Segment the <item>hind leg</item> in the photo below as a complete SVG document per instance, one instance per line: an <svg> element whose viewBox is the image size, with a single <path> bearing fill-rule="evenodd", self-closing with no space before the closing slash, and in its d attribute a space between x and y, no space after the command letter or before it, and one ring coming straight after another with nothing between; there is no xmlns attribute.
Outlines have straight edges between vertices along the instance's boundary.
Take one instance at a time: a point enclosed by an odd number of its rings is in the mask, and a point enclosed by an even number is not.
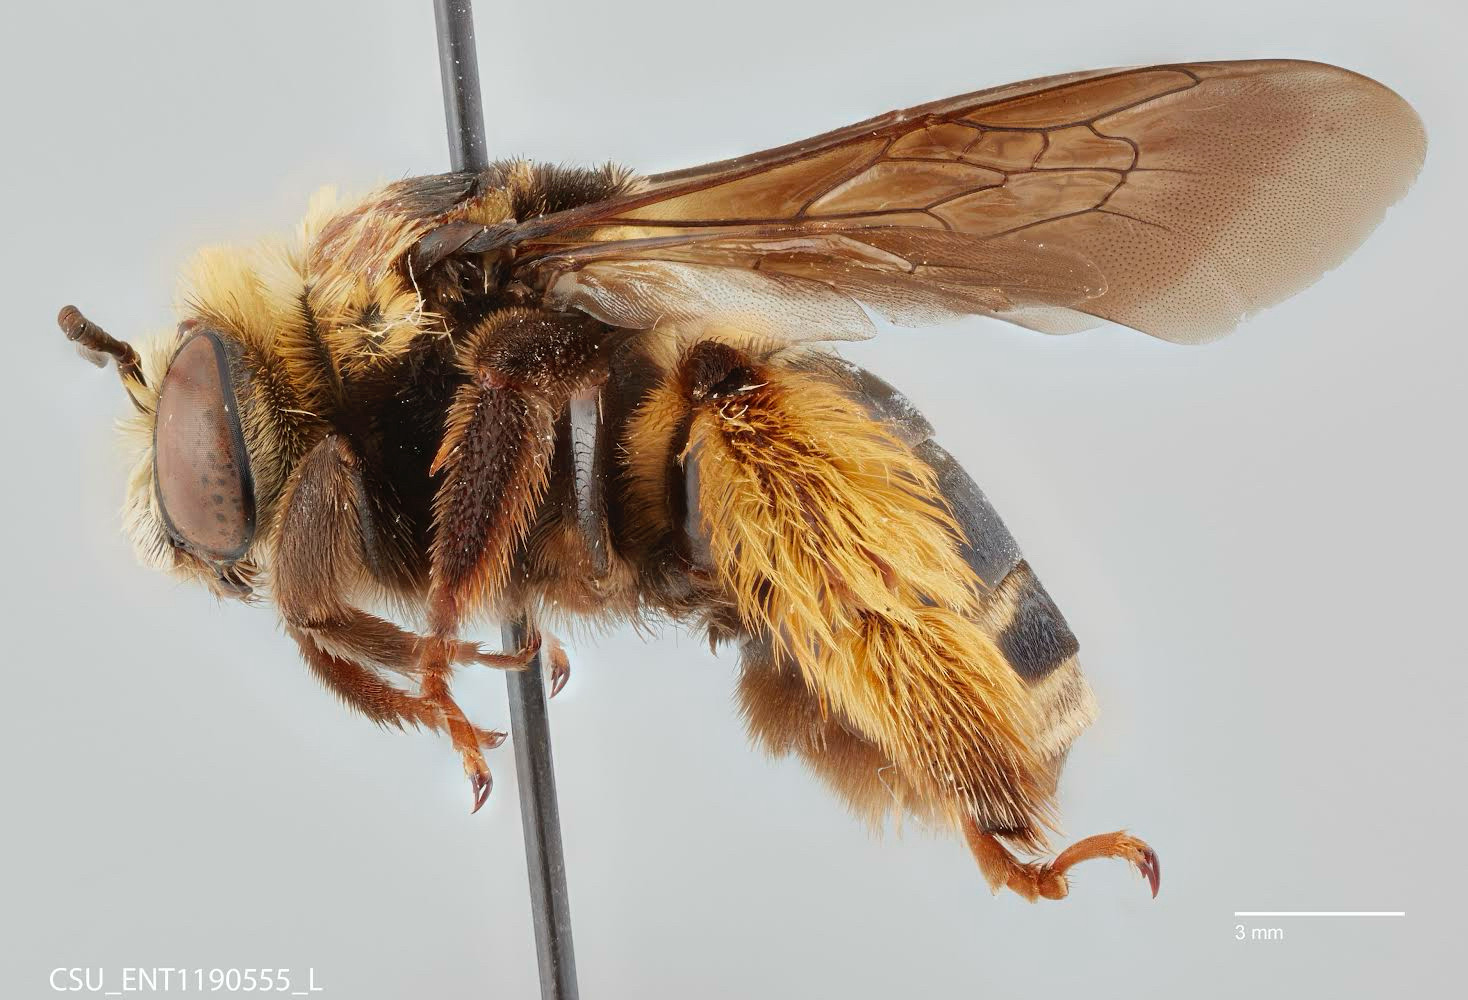
<svg viewBox="0 0 1468 1000"><path fill-rule="evenodd" d="M877 746L854 731L839 715L823 709L792 663L778 663L767 640L745 640L741 652L741 674L736 695L751 742L773 757L798 756L860 818L879 829L889 817L913 813L926 820L935 819L917 787Z"/></svg>
<svg viewBox="0 0 1468 1000"><path fill-rule="evenodd" d="M1096 858L1117 858L1131 862L1148 882L1153 898L1157 895L1160 883L1160 863L1154 850L1144 842L1122 831L1092 836L1076 842L1047 863L1028 863L1019 861L1003 846L996 834L984 832L973 819L964 819L962 828L972 853L986 879L995 891L1006 887L1032 902L1039 898L1062 899L1068 894L1069 886L1066 871L1080 862Z"/></svg>

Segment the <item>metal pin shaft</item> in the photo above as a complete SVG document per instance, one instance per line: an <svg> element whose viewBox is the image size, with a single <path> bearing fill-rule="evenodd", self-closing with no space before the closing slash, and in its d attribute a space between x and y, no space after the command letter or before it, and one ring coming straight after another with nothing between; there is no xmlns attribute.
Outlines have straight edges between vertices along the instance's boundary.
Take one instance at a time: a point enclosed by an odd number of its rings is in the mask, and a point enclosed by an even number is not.
<svg viewBox="0 0 1468 1000"><path fill-rule="evenodd" d="M579 997L556 786L550 738L547 698L542 677L543 657L538 655L529 670L507 674L511 723L537 951L542 1000L575 1000ZM515 649L523 647L527 631L522 621L502 626L503 649Z"/></svg>
<svg viewBox="0 0 1468 1000"><path fill-rule="evenodd" d="M452 168L457 171L479 171L488 166L481 92L478 70L471 0L434 0L434 9L442 92Z"/></svg>

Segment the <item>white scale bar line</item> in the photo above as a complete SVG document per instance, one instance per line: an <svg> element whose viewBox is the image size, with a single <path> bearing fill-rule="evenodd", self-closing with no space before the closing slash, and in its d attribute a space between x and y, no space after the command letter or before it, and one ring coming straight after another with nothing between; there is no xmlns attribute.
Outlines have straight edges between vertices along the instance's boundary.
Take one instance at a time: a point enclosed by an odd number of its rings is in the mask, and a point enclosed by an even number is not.
<svg viewBox="0 0 1468 1000"><path fill-rule="evenodd" d="M1234 911L1234 916L1239 917L1394 917L1405 917L1405 911Z"/></svg>

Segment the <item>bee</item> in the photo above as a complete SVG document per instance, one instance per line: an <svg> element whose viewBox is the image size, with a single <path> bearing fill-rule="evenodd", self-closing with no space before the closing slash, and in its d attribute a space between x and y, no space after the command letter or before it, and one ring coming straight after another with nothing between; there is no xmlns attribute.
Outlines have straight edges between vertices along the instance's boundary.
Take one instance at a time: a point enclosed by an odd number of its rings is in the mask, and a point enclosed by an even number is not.
<svg viewBox="0 0 1468 1000"><path fill-rule="evenodd" d="M243 601L268 596L307 667L343 701L377 723L444 731L462 759L478 810L491 788L485 756L505 735L472 723L450 693L457 667L523 668L544 644L558 691L570 667L553 633L569 623L679 622L740 649L739 703L753 741L772 754L799 756L861 816L911 815L962 834L989 886L1033 899L1065 897L1072 865L1107 856L1135 864L1156 896L1161 868L1152 847L1123 831L1085 838L1044 861L1056 823L1056 783L1069 748L1097 712L1070 628L982 491L898 389L836 355L831 343L872 337L877 319L912 327L978 314L1058 335L1110 321L1180 345L1208 342L1342 262L1409 187L1423 160L1426 136L1413 109L1384 85L1336 67L1293 61L1246 61L1093 71L1024 82L894 112L787 146L650 177L611 165L585 170L517 161L390 184L353 203L318 196L294 241L204 252L185 275L177 328L135 350L67 306L59 325L92 361L114 360L134 410L123 429L133 457L124 524L142 562ZM482 616L533 622L527 649L489 651L462 636Z"/></svg>

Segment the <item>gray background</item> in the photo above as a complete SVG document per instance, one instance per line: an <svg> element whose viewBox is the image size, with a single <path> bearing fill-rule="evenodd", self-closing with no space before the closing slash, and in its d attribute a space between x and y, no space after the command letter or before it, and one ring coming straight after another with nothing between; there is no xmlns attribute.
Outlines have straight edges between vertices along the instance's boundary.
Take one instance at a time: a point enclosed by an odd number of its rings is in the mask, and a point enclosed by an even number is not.
<svg viewBox="0 0 1468 1000"><path fill-rule="evenodd" d="M648 644L626 631L575 644L573 683L552 709L584 997L1339 996L1440 995L1462 944L1463 584L1463 430L1464 20L1457 3L1263 2L951 3L481 3L480 44L492 152L665 169L774 145L897 106L1055 71L1184 59L1297 56L1338 63L1384 80L1417 105L1433 142L1418 186L1347 265L1214 347L1179 349L1116 328L1055 340L980 320L882 338L848 352L907 390L990 494L1077 630L1103 715L1074 751L1061 798L1071 836L1128 826L1158 847L1166 874L1159 900L1119 863L1085 865L1063 904L991 898L960 842L919 832L873 839L794 762L771 763L748 749L730 705L734 663L675 633ZM57 306L73 300L121 336L168 324L174 273L197 244L246 240L292 226L312 189L329 181L353 190L446 164L429 2L256 3L24 4L7 13L0 62L7 347L4 632L2 995L39 998L56 966L143 966L313 967L327 998L533 996L534 968L511 753L496 752L492 804L471 819L468 789L446 740L381 732L341 709L306 673L268 611L229 606L136 567L117 527L123 472L110 425L126 408L115 378L78 362L52 326ZM1235 942L1234 909L1405 909L1405 920L1290 921L1283 942ZM466 676L458 689L478 720L505 723L499 677Z"/></svg>

